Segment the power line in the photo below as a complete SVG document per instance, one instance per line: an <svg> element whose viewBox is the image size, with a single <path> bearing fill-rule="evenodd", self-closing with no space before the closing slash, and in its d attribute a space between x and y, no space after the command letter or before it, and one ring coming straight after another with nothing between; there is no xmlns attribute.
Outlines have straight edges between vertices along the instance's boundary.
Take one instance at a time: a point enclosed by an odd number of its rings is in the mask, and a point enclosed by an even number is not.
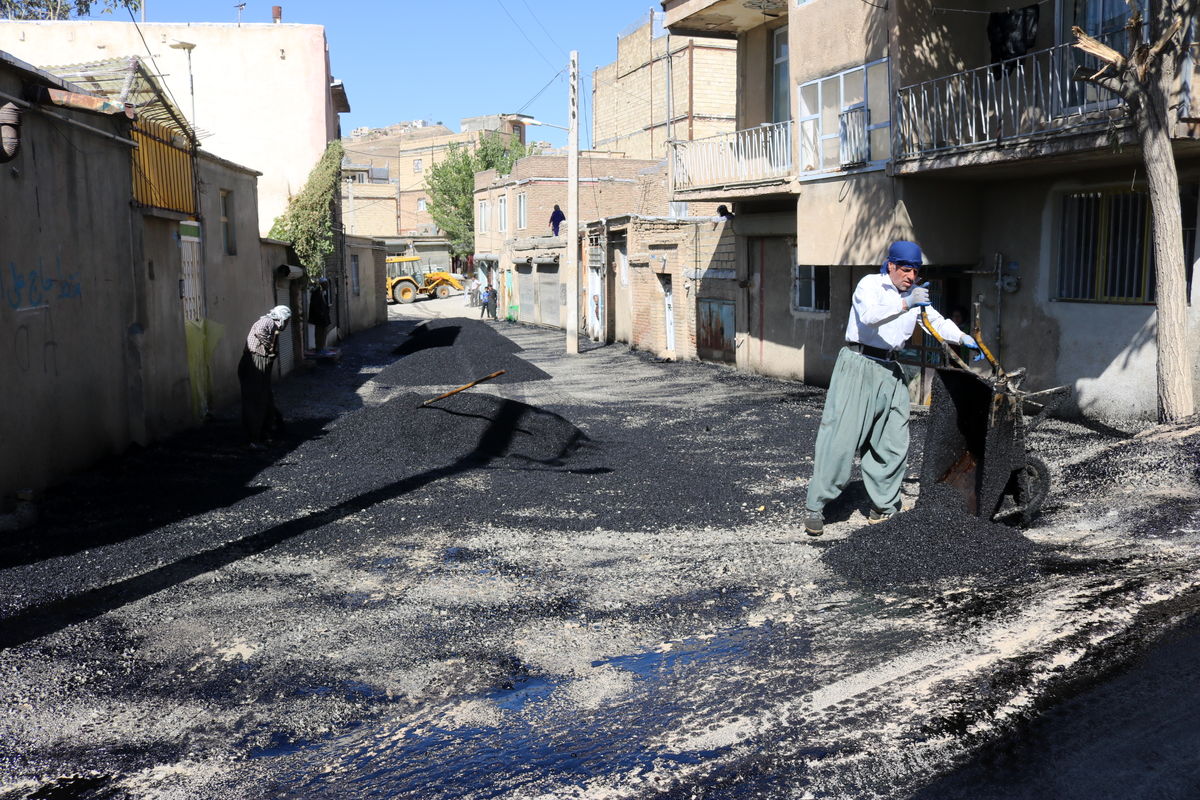
<svg viewBox="0 0 1200 800"><path fill-rule="evenodd" d="M523 4L546 35L547 39L559 49L564 55L568 55L567 51L555 41L547 29L543 26L538 17L529 6L526 0L522 0Z"/></svg>
<svg viewBox="0 0 1200 800"><path fill-rule="evenodd" d="M549 86L565 72L567 68L564 67L549 80L532 98L519 108L516 113L520 113L523 111L541 96Z"/></svg>
<svg viewBox="0 0 1200 800"><path fill-rule="evenodd" d="M535 42L527 35L523 27L517 21L503 4L502 0L496 0L497 3L517 28L521 34L547 64L553 68L553 64L537 46Z"/></svg>

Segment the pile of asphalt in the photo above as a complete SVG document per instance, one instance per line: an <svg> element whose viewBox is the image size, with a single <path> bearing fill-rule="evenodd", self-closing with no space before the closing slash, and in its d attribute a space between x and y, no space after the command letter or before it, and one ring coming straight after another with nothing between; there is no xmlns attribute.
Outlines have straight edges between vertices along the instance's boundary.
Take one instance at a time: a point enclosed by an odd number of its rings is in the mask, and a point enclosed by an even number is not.
<svg viewBox="0 0 1200 800"><path fill-rule="evenodd" d="M959 495L951 488L942 484L922 487L920 500L914 508L889 520L857 531L825 552L821 559L839 575L868 589L887 589L897 585L930 583L941 579L973 577L988 580L1014 580L1033 577L1037 572L1037 547L1017 530L968 513Z"/></svg>
<svg viewBox="0 0 1200 800"><path fill-rule="evenodd" d="M376 375L376 383L387 386L419 386L462 385L500 370L506 373L493 380L499 383L512 383L550 379L548 374L516 355L522 348L498 333L488 323L462 318L433 320L416 326L392 352L396 361Z"/></svg>

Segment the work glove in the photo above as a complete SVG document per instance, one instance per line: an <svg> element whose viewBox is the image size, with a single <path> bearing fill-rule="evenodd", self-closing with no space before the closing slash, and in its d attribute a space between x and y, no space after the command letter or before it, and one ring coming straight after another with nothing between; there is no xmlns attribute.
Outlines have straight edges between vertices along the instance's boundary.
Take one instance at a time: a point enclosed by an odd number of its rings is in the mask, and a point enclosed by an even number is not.
<svg viewBox="0 0 1200 800"><path fill-rule="evenodd" d="M970 335L964 334L960 340L960 344L975 352L972 361L977 361L982 360L984 356L977 342Z"/></svg>
<svg viewBox="0 0 1200 800"><path fill-rule="evenodd" d="M928 306L931 304L928 286L928 281L923 285L915 286L911 289L906 302L909 308L921 306Z"/></svg>

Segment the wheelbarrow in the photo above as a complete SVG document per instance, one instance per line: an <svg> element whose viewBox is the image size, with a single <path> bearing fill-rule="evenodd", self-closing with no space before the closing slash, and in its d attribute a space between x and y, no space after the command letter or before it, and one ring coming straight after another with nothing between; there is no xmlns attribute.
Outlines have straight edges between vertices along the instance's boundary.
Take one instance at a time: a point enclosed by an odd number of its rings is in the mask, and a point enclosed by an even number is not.
<svg viewBox="0 0 1200 800"><path fill-rule="evenodd" d="M1020 388L1025 376L1024 368L1006 373L981 337L979 306L976 302L972 335L981 350L976 360L987 359L986 371L973 371L935 329L923 307L920 320L923 328L941 345L946 364L936 368L933 381L930 419L927 429L921 478L922 488L945 483L961 498L968 514L1027 526L1037 514L1050 491L1050 476L1046 462L1027 451L1027 434L1065 400L1070 388L1065 386L1029 393Z"/></svg>

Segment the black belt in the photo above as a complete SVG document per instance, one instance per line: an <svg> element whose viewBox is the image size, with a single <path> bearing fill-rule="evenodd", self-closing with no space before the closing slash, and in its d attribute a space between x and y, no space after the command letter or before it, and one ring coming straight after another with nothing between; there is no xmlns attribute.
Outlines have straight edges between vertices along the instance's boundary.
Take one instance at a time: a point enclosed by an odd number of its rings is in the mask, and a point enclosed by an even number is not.
<svg viewBox="0 0 1200 800"><path fill-rule="evenodd" d="M862 354L866 356L882 360L895 360L899 350L895 349L891 350L887 350L855 342L846 342L846 347L854 351Z"/></svg>

